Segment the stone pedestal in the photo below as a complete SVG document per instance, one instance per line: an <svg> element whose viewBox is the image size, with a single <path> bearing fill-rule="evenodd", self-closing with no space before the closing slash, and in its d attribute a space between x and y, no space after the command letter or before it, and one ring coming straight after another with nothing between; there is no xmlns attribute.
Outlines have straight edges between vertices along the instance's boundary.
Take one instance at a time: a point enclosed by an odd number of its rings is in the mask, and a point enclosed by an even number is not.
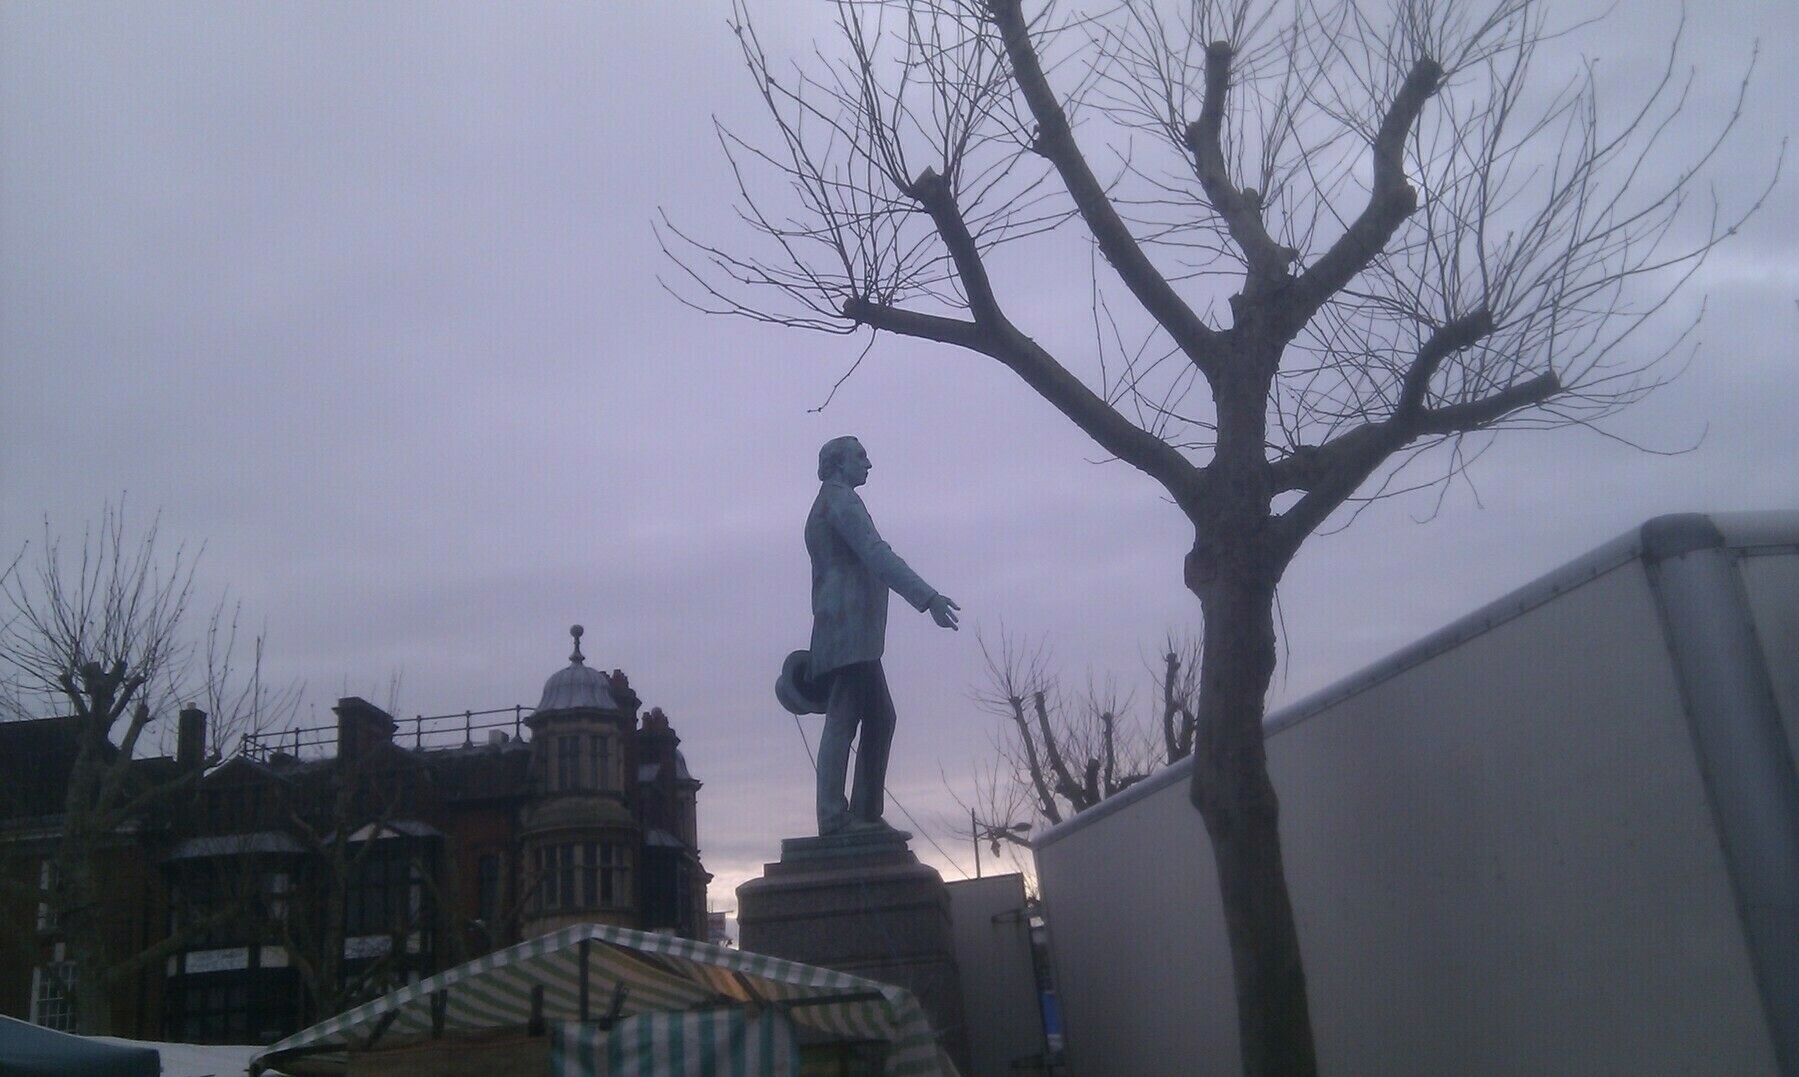
<svg viewBox="0 0 1799 1077"><path fill-rule="evenodd" d="M967 1073L968 1057L947 890L937 871L919 862L903 841L888 835L861 835L784 839L781 861L765 865L765 874L738 887L740 945L743 950L833 969L906 988L919 999L943 1045L960 1069Z"/></svg>

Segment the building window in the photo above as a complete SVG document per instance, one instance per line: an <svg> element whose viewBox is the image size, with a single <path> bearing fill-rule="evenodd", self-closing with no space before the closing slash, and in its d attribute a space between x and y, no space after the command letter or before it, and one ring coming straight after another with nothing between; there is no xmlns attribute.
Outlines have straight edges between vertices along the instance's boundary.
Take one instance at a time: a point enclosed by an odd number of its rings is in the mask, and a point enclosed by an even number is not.
<svg viewBox="0 0 1799 1077"><path fill-rule="evenodd" d="M389 914L395 904L390 892L390 860L377 853L372 853L354 869L346 891L346 907L345 929L349 935L365 935L386 931L390 925Z"/></svg>
<svg viewBox="0 0 1799 1077"><path fill-rule="evenodd" d="M597 843L585 843L582 847L581 890L582 904L586 907L597 907L601 904L599 879L600 869L600 857L597 851L602 847ZM610 898L604 903L611 904Z"/></svg>
<svg viewBox="0 0 1799 1077"><path fill-rule="evenodd" d="M211 1042L244 1037L249 1028L249 983L240 975L218 978L221 982L189 987L184 992L183 1023L189 1035L199 1042Z"/></svg>
<svg viewBox="0 0 1799 1077"><path fill-rule="evenodd" d="M261 884L264 913L271 924L283 924L287 923L290 876L285 872L268 872L263 874Z"/></svg>
<svg viewBox="0 0 1799 1077"><path fill-rule="evenodd" d="M534 850L534 871L536 882L536 892L535 905L541 910L550 910L560 906L554 883L555 861L555 849L551 847L539 847Z"/></svg>
<svg viewBox="0 0 1799 1077"><path fill-rule="evenodd" d="M629 870L626 850L621 844L606 842L587 842L538 847L535 855L539 886L538 908L542 911L569 910L587 908L622 908L630 906Z"/></svg>
<svg viewBox="0 0 1799 1077"><path fill-rule="evenodd" d="M594 734L566 734L550 737L546 780L550 791L554 793L581 791L617 791L622 787L619 775L620 761L613 734L598 733Z"/></svg>
<svg viewBox="0 0 1799 1077"><path fill-rule="evenodd" d="M601 843L597 845L598 883L597 904L606 907L621 907L629 904L629 893L627 885L627 871L623 847L613 843ZM589 844L588 849L591 858L596 847Z"/></svg>
<svg viewBox="0 0 1799 1077"><path fill-rule="evenodd" d="M241 1043L270 1042L293 1029L297 978L291 969L254 968L184 976L170 984L166 1026L170 1038L196 1043Z"/></svg>
<svg viewBox="0 0 1799 1077"><path fill-rule="evenodd" d="M47 859L40 863L39 902L37 908L36 928L41 932L55 932L58 927L58 915L52 900L58 877L55 863Z"/></svg>
<svg viewBox="0 0 1799 1077"><path fill-rule="evenodd" d="M604 735L596 735L591 738L592 769L595 787L602 791L616 790L618 786L613 767L611 738Z"/></svg>
<svg viewBox="0 0 1799 1077"><path fill-rule="evenodd" d="M59 1031L75 1032L73 999L76 971L74 962L60 961L34 969L31 1002L31 1023Z"/></svg>
<svg viewBox="0 0 1799 1077"><path fill-rule="evenodd" d="M572 845L562 845L556 850L559 864L557 875L558 887L558 898L562 908L573 908L579 905L576 887L578 865L575 858L576 847Z"/></svg>
<svg viewBox="0 0 1799 1077"><path fill-rule="evenodd" d="M581 785L579 772L581 759L579 751L579 737L572 736L559 736L555 738L556 774L555 790L560 791L568 791L578 789Z"/></svg>
<svg viewBox="0 0 1799 1077"><path fill-rule="evenodd" d="M424 912L423 875L411 857L402 852L371 851L352 872L346 896L345 931L352 936L407 933L421 925Z"/></svg>

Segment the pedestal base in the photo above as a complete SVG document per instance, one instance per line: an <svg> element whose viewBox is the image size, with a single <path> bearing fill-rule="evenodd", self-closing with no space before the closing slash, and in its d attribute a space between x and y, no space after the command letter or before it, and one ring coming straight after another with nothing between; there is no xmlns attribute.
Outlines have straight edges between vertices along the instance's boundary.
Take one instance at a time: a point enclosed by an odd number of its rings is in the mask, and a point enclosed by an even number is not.
<svg viewBox="0 0 1799 1077"><path fill-rule="evenodd" d="M966 1072L968 1063L959 980L954 956L948 893L937 871L918 862L903 842L885 835L841 835L783 840L781 862L765 865L765 874L738 887L740 946L746 951L816 965L906 988L918 998L951 1058Z"/></svg>

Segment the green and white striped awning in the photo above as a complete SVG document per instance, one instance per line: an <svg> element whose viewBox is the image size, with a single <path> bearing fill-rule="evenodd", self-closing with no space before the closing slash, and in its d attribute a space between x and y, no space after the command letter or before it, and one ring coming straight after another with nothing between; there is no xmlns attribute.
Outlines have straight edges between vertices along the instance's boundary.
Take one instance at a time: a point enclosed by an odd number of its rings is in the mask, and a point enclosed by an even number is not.
<svg viewBox="0 0 1799 1077"><path fill-rule="evenodd" d="M769 1006L751 1015L748 1007L738 1006L732 1008L643 1014L624 1018L608 1030L593 1022L558 1022L550 1029L550 1077L666 1077L670 1074L696 1074L705 1077L801 1077L801 1058L790 1018Z"/></svg>
<svg viewBox="0 0 1799 1077"><path fill-rule="evenodd" d="M251 1075L271 1070L294 1074L345 1073L349 1052L404 1046L444 1037L527 1029L533 1022L592 1021L651 1013L698 1011L725 1006L780 1007L797 1025L836 1040L887 1043L886 1073L898 1076L954 1074L917 1000L905 989L839 972L675 937L594 924L580 924L498 951L406 987L313 1026L271 1046L252 1060Z"/></svg>

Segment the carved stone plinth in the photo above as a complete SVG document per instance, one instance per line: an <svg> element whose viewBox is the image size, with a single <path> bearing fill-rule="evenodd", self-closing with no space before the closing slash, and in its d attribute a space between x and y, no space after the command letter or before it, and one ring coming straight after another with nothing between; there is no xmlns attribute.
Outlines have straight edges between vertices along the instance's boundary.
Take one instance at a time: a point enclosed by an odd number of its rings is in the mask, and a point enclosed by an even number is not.
<svg viewBox="0 0 1799 1077"><path fill-rule="evenodd" d="M765 874L738 887L740 944L743 950L829 968L906 988L920 1000L950 1057L966 1072L967 1056L959 978L954 956L948 893L938 872L919 862L901 839L883 834L845 834L826 837L784 839L781 862L765 865Z"/></svg>

